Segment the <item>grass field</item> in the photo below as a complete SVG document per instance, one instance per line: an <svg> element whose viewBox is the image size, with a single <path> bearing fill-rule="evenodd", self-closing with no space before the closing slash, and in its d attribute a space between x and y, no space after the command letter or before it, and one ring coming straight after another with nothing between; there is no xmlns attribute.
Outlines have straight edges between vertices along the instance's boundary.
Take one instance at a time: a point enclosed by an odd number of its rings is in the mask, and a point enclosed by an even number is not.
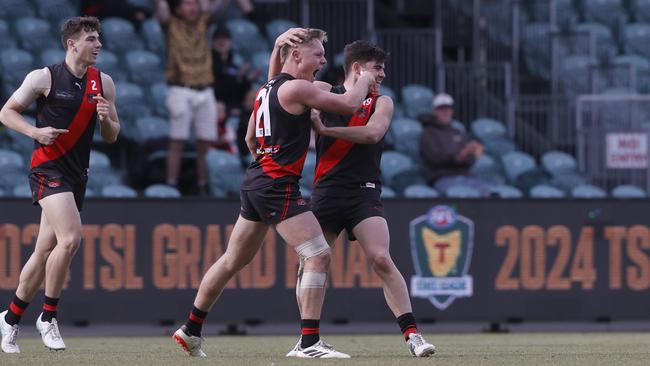
<svg viewBox="0 0 650 366"><path fill-rule="evenodd" d="M317 364L358 366L363 365L527 365L650 365L650 333L514 333L510 334L473 334L435 335L427 337L438 346L438 353L430 359L412 359L398 336L329 336L325 340L340 350L351 354L353 358L346 360L307 360L287 359L283 356L295 343L296 337L278 336L208 337L204 349L208 355L208 359L194 359L188 357L167 337L130 338L106 337L66 338L68 350L56 353L45 349L38 338L20 339L22 353L18 355L0 354L0 365L120 365L127 366L150 365L234 365L271 366Z"/></svg>

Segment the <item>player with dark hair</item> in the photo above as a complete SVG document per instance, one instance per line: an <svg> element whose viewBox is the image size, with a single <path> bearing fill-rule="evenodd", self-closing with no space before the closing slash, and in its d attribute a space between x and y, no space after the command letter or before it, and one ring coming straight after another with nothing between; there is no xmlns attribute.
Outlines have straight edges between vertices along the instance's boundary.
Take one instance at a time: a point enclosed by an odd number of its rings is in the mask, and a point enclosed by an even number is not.
<svg viewBox="0 0 650 366"><path fill-rule="evenodd" d="M202 280L192 310L186 323L174 333L174 339L192 356L203 357L201 332L203 321L229 280L253 259L259 249L270 226L274 227L287 244L293 248L305 263L299 298L301 309L301 348L297 356L305 358L350 358L347 354L336 351L320 339L319 323L325 291L324 287L330 261L330 250L316 219L301 196L299 182L308 148L311 129L310 108L316 108L338 114L349 114L354 112L376 79L369 72L361 75L355 86L345 93L336 94L323 91L313 84L315 76L325 63L323 43L326 39L325 31L317 29L306 29L300 33L304 40L299 44L286 43L279 51L282 72L267 82L256 94L254 109L248 123L246 138L247 145L255 160L248 168L241 189L241 211L233 229L226 251L208 271Z"/></svg>
<svg viewBox="0 0 650 366"><path fill-rule="evenodd" d="M408 290L404 279L392 260L389 252L390 236L381 199L380 163L384 144L384 137L390 125L393 111L393 103L390 97L378 94L374 89L352 114L342 114L312 111L312 121L317 134L317 161L311 203L311 207L322 228L328 244L332 246L342 230L346 230L351 240L357 239L376 272L382 280L386 301L396 318L411 354L415 357L427 357L435 353L435 346L426 342L418 330L412 311ZM385 63L388 53L368 41L358 40L346 45L344 52L344 67L346 78L343 85L335 86L321 82L316 82L319 88L337 94L341 94L354 87L362 73L367 72L373 74L377 88L385 77ZM303 267L302 261L298 276L297 295L302 291ZM270 76L277 71L277 59L271 59ZM294 358L300 351L300 343L286 355ZM278 38L286 39L288 32ZM277 56L275 51L272 57Z"/></svg>
<svg viewBox="0 0 650 366"><path fill-rule="evenodd" d="M102 45L99 40L100 21L93 17L75 17L66 21L61 28L61 41L67 53L63 62L30 72L20 86L0 111L0 121L5 125L35 140L30 167L29 181L32 191L33 203L41 206L42 210L39 232L34 251L22 270L15 296L8 309L0 314L1 349L6 353L20 353L16 340L19 330L18 324L24 312L45 279L45 297L42 314L37 319L36 326L46 347L55 350L64 350L65 346L58 329L57 316L58 301L73 257L80 245L82 228L80 216L85 194L91 145L97 118L99 119L102 138L111 144L116 141L120 127L115 105L115 86L111 77L91 66L95 63ZM37 102L37 123L34 127L20 115L33 101Z"/></svg>

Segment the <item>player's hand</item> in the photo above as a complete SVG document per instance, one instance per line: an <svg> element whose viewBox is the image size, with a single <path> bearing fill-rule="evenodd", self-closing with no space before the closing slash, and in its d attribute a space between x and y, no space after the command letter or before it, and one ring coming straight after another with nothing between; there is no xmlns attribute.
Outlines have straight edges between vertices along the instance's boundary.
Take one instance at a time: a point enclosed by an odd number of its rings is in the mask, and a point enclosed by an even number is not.
<svg viewBox="0 0 650 366"><path fill-rule="evenodd" d="M298 44L302 43L303 39L307 37L308 33L305 28L291 28L286 31L280 35L278 37L275 42L275 47L280 48L285 44L295 48Z"/></svg>
<svg viewBox="0 0 650 366"><path fill-rule="evenodd" d="M102 122L108 118L109 112L109 110L110 102L100 95L98 95L93 97L93 99L97 101L97 111L99 120Z"/></svg>
<svg viewBox="0 0 650 366"><path fill-rule="evenodd" d="M326 127L324 125L320 117L320 111L316 109L311 109L310 116L312 123L312 127L314 131L318 134L322 134Z"/></svg>
<svg viewBox="0 0 650 366"><path fill-rule="evenodd" d="M45 127L43 128L38 128L34 133L33 138L41 144L44 145L52 145L55 141L61 134L66 134L70 131L66 129L58 129L51 127Z"/></svg>

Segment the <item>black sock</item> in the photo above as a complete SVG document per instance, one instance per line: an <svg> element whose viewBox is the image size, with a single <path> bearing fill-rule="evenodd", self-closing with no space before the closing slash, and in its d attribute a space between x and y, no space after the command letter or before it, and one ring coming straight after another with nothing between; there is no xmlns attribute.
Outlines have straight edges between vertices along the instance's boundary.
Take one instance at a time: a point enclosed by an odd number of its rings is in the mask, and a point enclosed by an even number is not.
<svg viewBox="0 0 650 366"><path fill-rule="evenodd" d="M186 334L199 337L201 336L202 326L205 319L208 313L197 308L193 306L188 319L184 326L184 330Z"/></svg>
<svg viewBox="0 0 650 366"><path fill-rule="evenodd" d="M301 341L301 346L303 349L311 346L315 344L320 340L319 331L319 319L301 319L301 332L302 336Z"/></svg>
<svg viewBox="0 0 650 366"><path fill-rule="evenodd" d="M22 300L16 296L15 296L10 304L9 308L5 317L5 321L10 325L15 325L19 323L24 311L28 307L29 303Z"/></svg>
<svg viewBox="0 0 650 366"><path fill-rule="evenodd" d="M57 310L59 299L57 298L52 298L45 296L43 308L43 312L41 318L42 321L49 322L51 323L53 318L57 318Z"/></svg>
<svg viewBox="0 0 650 366"><path fill-rule="evenodd" d="M412 313L405 313L397 318L397 321L400 327L401 331L404 336L405 340L408 340L410 334L418 332L416 323L416 319Z"/></svg>

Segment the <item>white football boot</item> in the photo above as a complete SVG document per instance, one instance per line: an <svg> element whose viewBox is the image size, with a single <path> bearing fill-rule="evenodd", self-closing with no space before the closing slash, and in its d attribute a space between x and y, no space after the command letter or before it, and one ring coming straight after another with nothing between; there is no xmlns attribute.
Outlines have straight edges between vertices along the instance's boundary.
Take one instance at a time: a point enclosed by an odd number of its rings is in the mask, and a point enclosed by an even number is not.
<svg viewBox="0 0 650 366"><path fill-rule="evenodd" d="M36 322L36 327L38 331L41 335L44 346L50 349L57 351L61 350L65 350L66 347L58 328L58 323L56 318L52 318L52 322L43 321L41 320L42 316L42 312L38 318Z"/></svg>
<svg viewBox="0 0 650 366"><path fill-rule="evenodd" d="M203 358L208 356L206 354L201 348L203 342L203 338L199 337L193 336L186 334L183 328L179 328L173 335L172 337L176 343L180 345L190 356L195 357L199 357Z"/></svg>
<svg viewBox="0 0 650 366"><path fill-rule="evenodd" d="M300 340L293 350L287 353L286 357L307 358L351 358L348 354L336 351L331 345L327 344L321 339L318 342L311 346L303 349L300 345Z"/></svg>
<svg viewBox="0 0 650 366"><path fill-rule="evenodd" d="M434 345L427 342L420 333L411 333L407 342L407 346L410 354L414 357L428 357L434 354L437 348Z"/></svg>
<svg viewBox="0 0 650 366"><path fill-rule="evenodd" d="M19 325L10 325L6 322L5 317L8 311L6 310L0 313L0 325L1 347L2 351L6 353L20 353L19 347L17 343L17 339L19 332Z"/></svg>

